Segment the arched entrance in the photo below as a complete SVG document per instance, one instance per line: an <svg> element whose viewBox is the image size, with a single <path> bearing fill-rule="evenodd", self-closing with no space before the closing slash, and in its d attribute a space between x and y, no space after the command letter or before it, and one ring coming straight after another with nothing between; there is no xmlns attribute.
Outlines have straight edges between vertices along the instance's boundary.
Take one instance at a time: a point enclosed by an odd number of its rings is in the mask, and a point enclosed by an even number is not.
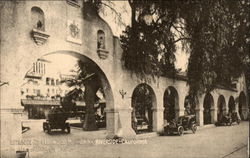
<svg viewBox="0 0 250 158"><path fill-rule="evenodd" d="M223 115L227 114L226 113L226 104L225 99L223 95L220 95L218 99L217 106L217 121L220 121L222 119Z"/></svg>
<svg viewBox="0 0 250 158"><path fill-rule="evenodd" d="M212 122L212 110L211 110L214 106L214 101L212 96L209 92L208 95L207 93L204 99L203 106L204 110L203 113L204 125L211 124Z"/></svg>
<svg viewBox="0 0 250 158"><path fill-rule="evenodd" d="M164 93L164 103L163 101L164 107L164 120L168 122L172 120L173 119L174 119L178 116L177 111L179 108L178 97L178 93L176 89L173 87L171 86L167 88Z"/></svg>
<svg viewBox="0 0 250 158"><path fill-rule="evenodd" d="M113 120L107 117L105 110L106 108L112 109L114 103L112 90L110 84L106 75L97 63L92 60L86 56L76 52L68 51L59 51L52 53L46 54L35 61L30 70L26 73L24 78L32 81L32 83L36 83L31 85L29 92L31 90L32 94L31 98L26 98L26 88L21 87L22 94L24 94L24 97L21 101L23 105L44 107L44 113L46 113L48 107L64 107L64 105L71 104L74 108L64 108L70 112L70 117L78 118L80 124L80 114L82 117L82 124L77 126L89 131L96 130L107 126L107 129L113 129L113 124ZM60 73L58 76L58 72L52 75L47 72L51 71L46 65L46 59L50 56L54 56L59 56L55 61L60 62L56 65L59 67L64 65L66 60L62 60L61 56L67 59L71 58L75 58L78 64L78 68L86 71L85 75L76 71L73 75L64 74ZM70 81L71 83L65 85L72 88L65 88L62 81ZM61 98L65 98L70 95L69 100L65 100ZM84 69L79 67L84 66ZM64 101L68 104L63 104ZM37 82L39 86L36 87ZM83 65L79 65L80 62ZM80 81L83 81L80 85Z"/></svg>
<svg viewBox="0 0 250 158"><path fill-rule="evenodd" d="M151 132L153 127L153 117L152 106L153 108L155 103L156 105L156 97L154 92L152 88L148 85L144 83L143 84L139 84L134 90L132 96L132 127L135 131L137 134L147 132Z"/></svg>
<svg viewBox="0 0 250 158"><path fill-rule="evenodd" d="M235 101L233 97L231 95L229 99L228 108L229 108L228 113L231 113L235 111L236 109L235 105Z"/></svg>
<svg viewBox="0 0 250 158"><path fill-rule="evenodd" d="M247 99L246 101L246 96L244 92L241 92L239 96L239 105L238 110L241 120L246 120L247 118L247 113L246 115L247 111L247 101L246 103Z"/></svg>

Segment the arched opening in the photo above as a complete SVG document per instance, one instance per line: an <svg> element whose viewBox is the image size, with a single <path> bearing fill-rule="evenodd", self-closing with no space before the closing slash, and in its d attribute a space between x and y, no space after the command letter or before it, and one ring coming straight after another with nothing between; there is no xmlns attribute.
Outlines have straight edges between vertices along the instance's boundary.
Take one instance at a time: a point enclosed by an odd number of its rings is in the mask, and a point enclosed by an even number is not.
<svg viewBox="0 0 250 158"><path fill-rule="evenodd" d="M45 20L44 13L41 8L37 7L32 7L31 10L31 20L33 28L41 31L45 31Z"/></svg>
<svg viewBox="0 0 250 158"><path fill-rule="evenodd" d="M173 87L171 86L167 88L164 93L164 121L167 121L168 122L176 118L177 116L177 112L175 111L177 111L179 107L178 98L178 93L176 89Z"/></svg>
<svg viewBox="0 0 250 158"><path fill-rule="evenodd" d="M97 35L97 48L100 49L105 49L105 35L104 31L100 30L98 30Z"/></svg>
<svg viewBox="0 0 250 158"><path fill-rule="evenodd" d="M241 120L246 120L247 118L247 101L246 103L247 99L246 101L246 96L244 92L241 92L239 96L239 106L238 110Z"/></svg>
<svg viewBox="0 0 250 158"><path fill-rule="evenodd" d="M217 106L217 121L221 121L221 120L224 114L225 116L226 113L226 104L225 99L223 95L220 95L218 99Z"/></svg>
<svg viewBox="0 0 250 158"><path fill-rule="evenodd" d="M106 76L99 66L92 60L85 56L75 52L65 51L59 51L61 52L50 53L38 59L35 63L43 61L42 68L46 70L44 74L34 72L32 67L26 74L24 78L24 82L20 89L25 89L33 87L39 90L40 97L35 91L31 94L33 98L27 98L25 91L22 91L22 97L21 102L27 111L28 115L30 119L44 119L39 117L34 117L38 111L44 115L47 115L49 110L52 108L68 105L73 106L70 108L65 108L68 114L67 116L72 119L79 120L74 126L90 131L92 130L103 129L112 124L113 120L111 119L107 119L105 109L113 109L113 95L110 84ZM86 76L83 76L77 72L74 68L68 65L75 66L79 61L85 66ZM72 96L65 104L64 103L66 96ZM80 80L85 80L80 84L76 83ZM27 80L32 80L31 84L28 84ZM71 85L64 81L72 81ZM73 96L74 92L81 92ZM54 80L52 84L50 79ZM78 64L77 68L81 68ZM55 67L59 68L59 72ZM37 64L33 64L34 67ZM57 80L53 79L57 77ZM91 97L87 97L88 94ZM50 66L49 64L54 64ZM37 85L33 83L38 83Z"/></svg>
<svg viewBox="0 0 250 158"><path fill-rule="evenodd" d="M235 105L235 101L233 97L231 96L230 95L228 106L229 109L228 112L229 113L235 112L236 108Z"/></svg>
<svg viewBox="0 0 250 158"><path fill-rule="evenodd" d="M139 84L134 90L132 96L132 127L135 131L138 134L147 132L151 132L153 127L153 119L152 106L153 108L155 103L156 105L156 97L154 92L152 88L148 85L144 83L143 84Z"/></svg>
<svg viewBox="0 0 250 158"><path fill-rule="evenodd" d="M204 125L211 124L212 122L212 110L211 110L214 106L214 101L212 96L209 92L208 95L207 93L204 99L203 106L204 110L203 113Z"/></svg>

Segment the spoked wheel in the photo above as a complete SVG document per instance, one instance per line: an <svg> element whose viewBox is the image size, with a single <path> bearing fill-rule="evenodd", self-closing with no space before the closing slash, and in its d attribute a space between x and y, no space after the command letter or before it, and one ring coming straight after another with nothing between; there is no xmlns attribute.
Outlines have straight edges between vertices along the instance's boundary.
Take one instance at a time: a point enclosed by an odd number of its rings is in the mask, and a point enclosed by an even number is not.
<svg viewBox="0 0 250 158"><path fill-rule="evenodd" d="M191 127L192 132L195 133L196 133L197 129L196 123L195 125L194 123Z"/></svg>
<svg viewBox="0 0 250 158"><path fill-rule="evenodd" d="M170 135L170 130L168 126L166 129L166 134L169 135Z"/></svg>
<svg viewBox="0 0 250 158"><path fill-rule="evenodd" d="M51 127L48 123L47 128L47 133L50 134L51 134Z"/></svg>
<svg viewBox="0 0 250 158"><path fill-rule="evenodd" d="M183 135L184 129L181 125L179 128L178 126L178 134L179 136Z"/></svg>
<svg viewBox="0 0 250 158"><path fill-rule="evenodd" d="M43 123L43 131L46 132L47 130L47 124L45 123Z"/></svg>
<svg viewBox="0 0 250 158"><path fill-rule="evenodd" d="M62 128L62 132L66 131L65 130L65 128Z"/></svg>
<svg viewBox="0 0 250 158"><path fill-rule="evenodd" d="M240 119L237 119L237 123L239 126L240 122Z"/></svg>
<svg viewBox="0 0 250 158"><path fill-rule="evenodd" d="M70 125L68 123L66 130L67 128L67 132L69 135L70 131Z"/></svg>

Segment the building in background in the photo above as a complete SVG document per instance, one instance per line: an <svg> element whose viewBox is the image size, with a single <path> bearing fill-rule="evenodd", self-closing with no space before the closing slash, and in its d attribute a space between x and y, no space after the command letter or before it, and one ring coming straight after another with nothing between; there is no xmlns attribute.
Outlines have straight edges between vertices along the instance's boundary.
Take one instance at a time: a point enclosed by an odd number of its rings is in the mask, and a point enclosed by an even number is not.
<svg viewBox="0 0 250 158"><path fill-rule="evenodd" d="M61 82L62 80L66 79L65 76L69 77L68 78L68 79L73 77L75 76L71 75L62 74L58 71L50 68L51 62L45 59L41 58L34 63L32 68L28 71L24 79L24 83L21 87L21 102L27 112L29 120L30 119L44 119L45 117L46 112L53 106L60 106L60 98L65 96L70 90L70 88L66 84Z"/></svg>

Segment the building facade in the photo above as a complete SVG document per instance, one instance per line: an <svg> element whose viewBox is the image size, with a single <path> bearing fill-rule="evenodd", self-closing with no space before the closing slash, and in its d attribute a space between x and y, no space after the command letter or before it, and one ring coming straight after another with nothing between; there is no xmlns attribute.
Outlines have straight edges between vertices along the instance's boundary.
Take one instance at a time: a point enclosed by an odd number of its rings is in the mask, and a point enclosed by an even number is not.
<svg viewBox="0 0 250 158"><path fill-rule="evenodd" d="M61 82L61 81L65 80L65 75L66 77L67 75L69 79L69 75L62 74L56 70L52 71L52 69L50 65L50 61L40 58L33 64L33 65L31 69L26 73L24 80L24 82L21 87L21 103L27 113L28 118L31 119L43 119L45 118L45 114L48 110L54 106L60 106L60 98L65 96L70 90L70 88L66 84Z"/></svg>
<svg viewBox="0 0 250 158"><path fill-rule="evenodd" d="M184 115L187 96L189 87L186 83L185 77L181 76L175 80L170 78L160 77L156 82L150 83L143 83L135 77L127 70L123 69L121 59L122 51L118 38L114 36L110 27L98 14L90 9L89 4L82 1L70 0L63 0L61 1L0 1L0 37L1 41L0 45L1 53L1 81L10 83L1 87L1 139L1 151L9 154L13 153L15 146L10 145L9 140L21 138L21 117L23 113L23 108L21 104L22 95L20 94L20 90L23 84L23 79L31 66L39 59L45 55L52 54L67 54L75 57L93 66L101 81L105 96L106 108L105 107L107 138L111 138L117 135L127 138L136 137L136 130L146 129L153 132L161 132L165 122L174 117ZM235 88L227 88L220 86L215 90L210 93L201 95L199 101L194 110L198 124L201 126L215 123L223 112L227 112L233 109L238 112L242 119L247 119L249 116L248 98L244 74L236 83ZM139 100L135 96L139 95L138 89L144 89L149 99L148 104L144 107ZM135 130L132 126L134 116L140 121L142 126ZM48 85L42 86L46 89L39 91L32 91L37 94L45 92ZM46 82L56 84L56 77L54 81L44 78ZM46 70L39 70L42 75ZM39 68L44 68L42 63Z"/></svg>

